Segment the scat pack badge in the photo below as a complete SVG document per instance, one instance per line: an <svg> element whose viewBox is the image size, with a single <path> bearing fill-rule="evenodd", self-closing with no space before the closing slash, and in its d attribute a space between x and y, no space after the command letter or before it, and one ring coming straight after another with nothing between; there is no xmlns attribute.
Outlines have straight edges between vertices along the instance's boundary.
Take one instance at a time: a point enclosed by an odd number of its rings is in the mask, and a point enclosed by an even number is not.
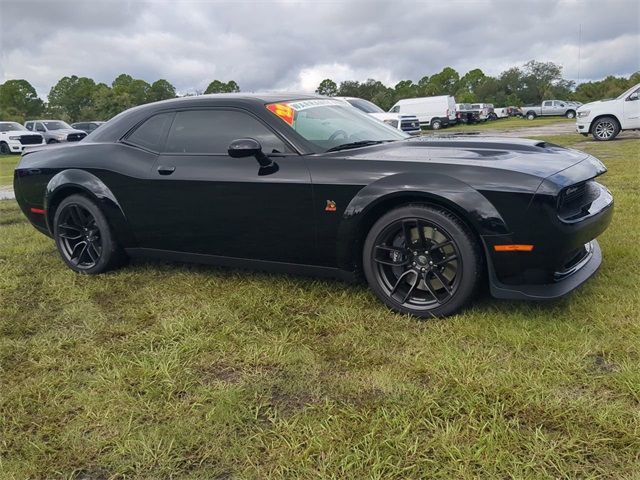
<svg viewBox="0 0 640 480"><path fill-rule="evenodd" d="M336 212L337 208L335 201L332 200L328 200L326 201L325 212Z"/></svg>

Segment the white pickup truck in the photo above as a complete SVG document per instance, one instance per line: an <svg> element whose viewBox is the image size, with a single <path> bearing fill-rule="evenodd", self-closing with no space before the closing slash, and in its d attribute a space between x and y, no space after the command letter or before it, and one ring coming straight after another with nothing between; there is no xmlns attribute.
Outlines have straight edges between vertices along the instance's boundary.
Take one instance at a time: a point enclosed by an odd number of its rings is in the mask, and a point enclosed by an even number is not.
<svg viewBox="0 0 640 480"><path fill-rule="evenodd" d="M640 84L636 84L618 97L610 100L602 100L582 105L577 109L576 131L586 136L591 133L596 141L606 141L614 139L621 130L640 130Z"/></svg>

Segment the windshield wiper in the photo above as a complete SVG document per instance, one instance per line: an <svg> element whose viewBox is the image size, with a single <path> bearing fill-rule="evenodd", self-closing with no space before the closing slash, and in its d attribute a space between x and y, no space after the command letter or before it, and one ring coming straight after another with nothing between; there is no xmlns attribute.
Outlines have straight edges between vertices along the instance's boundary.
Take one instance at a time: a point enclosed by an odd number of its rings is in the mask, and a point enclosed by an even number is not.
<svg viewBox="0 0 640 480"><path fill-rule="evenodd" d="M365 140L359 141L351 142L335 146L327 150L326 152L333 152L348 149L379 144L387 142L391 142L395 140Z"/></svg>

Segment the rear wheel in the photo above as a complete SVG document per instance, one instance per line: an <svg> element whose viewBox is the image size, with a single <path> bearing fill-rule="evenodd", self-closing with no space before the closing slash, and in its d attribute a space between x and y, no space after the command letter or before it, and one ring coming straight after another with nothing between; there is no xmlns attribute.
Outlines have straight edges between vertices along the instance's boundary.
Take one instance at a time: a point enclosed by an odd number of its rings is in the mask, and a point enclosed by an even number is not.
<svg viewBox="0 0 640 480"><path fill-rule="evenodd" d="M434 130L439 130L442 126L442 124L440 120L436 119L431 122L431 128Z"/></svg>
<svg viewBox="0 0 640 480"><path fill-rule="evenodd" d="M80 195L71 195L63 200L55 211L54 220L54 236L57 248L64 262L74 271L87 274L98 274L119 266L124 258L124 254L115 241L105 216L96 204L84 196Z"/></svg>
<svg viewBox="0 0 640 480"><path fill-rule="evenodd" d="M379 219L371 229L366 239L363 251L363 270L368 283L373 292L391 309L401 313L408 313L421 318L446 316L458 312L472 297L480 278L482 257L477 245L467 227L447 211L423 205L411 205L393 210Z"/></svg>
<svg viewBox="0 0 640 480"><path fill-rule="evenodd" d="M571 119L575 118L576 112L572 110L570 110L565 113L566 118Z"/></svg>
<svg viewBox="0 0 640 480"><path fill-rule="evenodd" d="M608 141L614 139L618 134L620 130L618 123L614 118L610 117L602 117L595 121L592 126L592 135L596 141Z"/></svg>

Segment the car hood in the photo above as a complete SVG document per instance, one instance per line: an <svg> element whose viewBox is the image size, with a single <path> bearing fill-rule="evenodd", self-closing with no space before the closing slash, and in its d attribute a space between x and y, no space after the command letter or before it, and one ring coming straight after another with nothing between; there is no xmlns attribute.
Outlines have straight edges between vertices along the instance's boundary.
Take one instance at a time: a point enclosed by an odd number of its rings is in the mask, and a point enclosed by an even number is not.
<svg viewBox="0 0 640 480"><path fill-rule="evenodd" d="M72 128L67 129L65 128L66 129L51 130L46 133L48 133L54 135L70 134L75 133L86 134L86 132L85 131Z"/></svg>
<svg viewBox="0 0 640 480"><path fill-rule="evenodd" d="M387 143L369 147L337 152L351 159L361 159L385 161L421 162L427 164L442 164L450 166L464 166L505 170L531 175L543 179L562 171L580 162L590 156L582 152L562 147L539 140L517 139L498 137L453 136L428 136Z"/></svg>

